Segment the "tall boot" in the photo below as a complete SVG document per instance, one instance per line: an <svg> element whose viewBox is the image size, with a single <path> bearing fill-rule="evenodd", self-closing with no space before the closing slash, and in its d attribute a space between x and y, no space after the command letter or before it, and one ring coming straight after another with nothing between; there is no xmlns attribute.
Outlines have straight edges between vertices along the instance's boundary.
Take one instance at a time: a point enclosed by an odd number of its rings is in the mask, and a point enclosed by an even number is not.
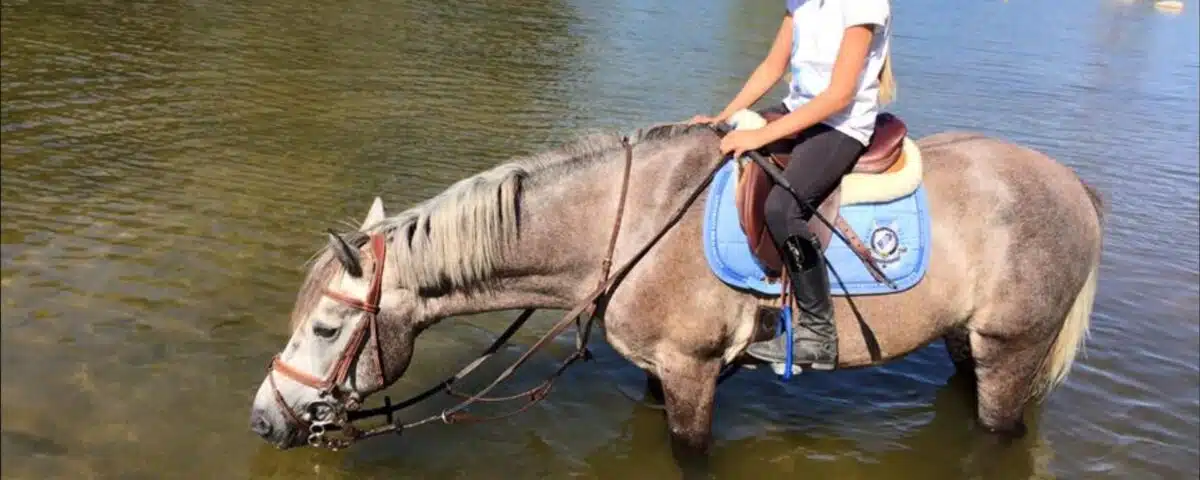
<svg viewBox="0 0 1200 480"><path fill-rule="evenodd" d="M824 258L820 251L818 240L808 236L794 235L787 238L779 250L790 280L798 314L794 316L796 323L791 340L780 334L772 339L751 344L746 351L751 356L772 363L782 364L786 362L786 342L793 341L793 364L820 370L833 370L837 365L837 332L834 323L828 275Z"/></svg>

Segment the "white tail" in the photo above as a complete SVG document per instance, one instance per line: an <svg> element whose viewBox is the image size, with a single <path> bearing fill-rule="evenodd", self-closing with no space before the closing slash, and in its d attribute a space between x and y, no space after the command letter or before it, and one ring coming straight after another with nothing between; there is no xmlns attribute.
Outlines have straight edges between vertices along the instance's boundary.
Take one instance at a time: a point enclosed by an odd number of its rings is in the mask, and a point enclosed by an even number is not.
<svg viewBox="0 0 1200 480"><path fill-rule="evenodd" d="M1035 387L1034 396L1043 396L1063 382L1068 374L1078 353L1083 349L1088 334L1097 286L1099 262L1099 254L1091 266L1088 277L1077 295L1043 364L1038 383Z"/></svg>

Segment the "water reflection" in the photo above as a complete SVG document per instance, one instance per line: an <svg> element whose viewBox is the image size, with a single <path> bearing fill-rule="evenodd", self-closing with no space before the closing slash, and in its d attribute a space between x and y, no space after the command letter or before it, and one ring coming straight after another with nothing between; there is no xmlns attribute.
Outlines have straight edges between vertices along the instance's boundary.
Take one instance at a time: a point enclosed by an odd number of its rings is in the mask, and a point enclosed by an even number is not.
<svg viewBox="0 0 1200 480"><path fill-rule="evenodd" d="M920 403L873 414L858 422L874 424L869 428L858 427L854 436L822 428L831 418L789 433L780 432L724 439L716 444L708 475L712 478L749 478L767 471L780 475L803 475L818 478L890 478L896 474L896 465L905 464L903 478L972 478L981 479L1054 478L1048 467L1053 451L1040 434L1037 419L1029 423L1029 436L1007 441L982 434L972 420L974 415L972 384L968 376L954 375L929 398L922 395ZM667 441L661 411L632 405L630 414L620 427L621 436L587 456L588 474L596 478L615 478L626 472L638 472L648 478L673 478L680 473L674 462L655 451L638 450L635 445L660 444ZM876 399L854 399L855 403L875 405ZM739 402L726 396L725 402Z"/></svg>

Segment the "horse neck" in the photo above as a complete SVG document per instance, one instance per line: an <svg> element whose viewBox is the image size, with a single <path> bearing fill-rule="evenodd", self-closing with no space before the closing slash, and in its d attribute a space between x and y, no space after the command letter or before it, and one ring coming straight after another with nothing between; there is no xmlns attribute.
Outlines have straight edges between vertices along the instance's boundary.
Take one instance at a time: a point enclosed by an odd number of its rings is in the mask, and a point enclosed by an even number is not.
<svg viewBox="0 0 1200 480"><path fill-rule="evenodd" d="M504 248L504 255L491 276L483 285L451 290L423 298L424 316L432 323L444 318L493 311L530 308L571 309L595 288L615 218L624 158L623 153L609 155L604 159L558 175L538 174L525 180L519 205L520 229L517 238Z"/></svg>
<svg viewBox="0 0 1200 480"><path fill-rule="evenodd" d="M455 290L423 299L425 318L434 323L448 317L504 310L534 308L567 310L575 307L596 289L603 278L602 268L616 221L625 166L625 152L618 148L598 160L565 172L534 175L525 182L520 203L520 235L505 251L504 259L484 288ZM635 146L624 205L613 269L636 248L655 234L669 215L703 179L719 156L716 137L686 138L645 147Z"/></svg>

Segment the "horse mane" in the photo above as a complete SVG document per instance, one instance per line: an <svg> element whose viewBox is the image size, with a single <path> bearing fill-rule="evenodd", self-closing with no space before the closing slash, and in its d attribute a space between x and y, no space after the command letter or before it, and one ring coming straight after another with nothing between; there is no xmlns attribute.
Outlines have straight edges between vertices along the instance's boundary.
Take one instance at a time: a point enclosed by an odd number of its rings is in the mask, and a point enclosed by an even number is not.
<svg viewBox="0 0 1200 480"><path fill-rule="evenodd" d="M650 127L639 135L626 136L610 132L593 133L581 135L557 148L514 159L456 182L440 193L398 214L342 236L355 248L365 244L370 233L383 232L388 238L388 252L398 277L400 287L417 291L427 290L466 289L478 286L492 276L506 249L519 234L519 206L523 186L529 181L544 178L554 179L607 158L610 153L623 148L623 138L634 144L665 142L694 133L705 127L680 124L665 124ZM301 288L291 318L294 329L320 298L320 293L340 267L325 244L317 253Z"/></svg>

